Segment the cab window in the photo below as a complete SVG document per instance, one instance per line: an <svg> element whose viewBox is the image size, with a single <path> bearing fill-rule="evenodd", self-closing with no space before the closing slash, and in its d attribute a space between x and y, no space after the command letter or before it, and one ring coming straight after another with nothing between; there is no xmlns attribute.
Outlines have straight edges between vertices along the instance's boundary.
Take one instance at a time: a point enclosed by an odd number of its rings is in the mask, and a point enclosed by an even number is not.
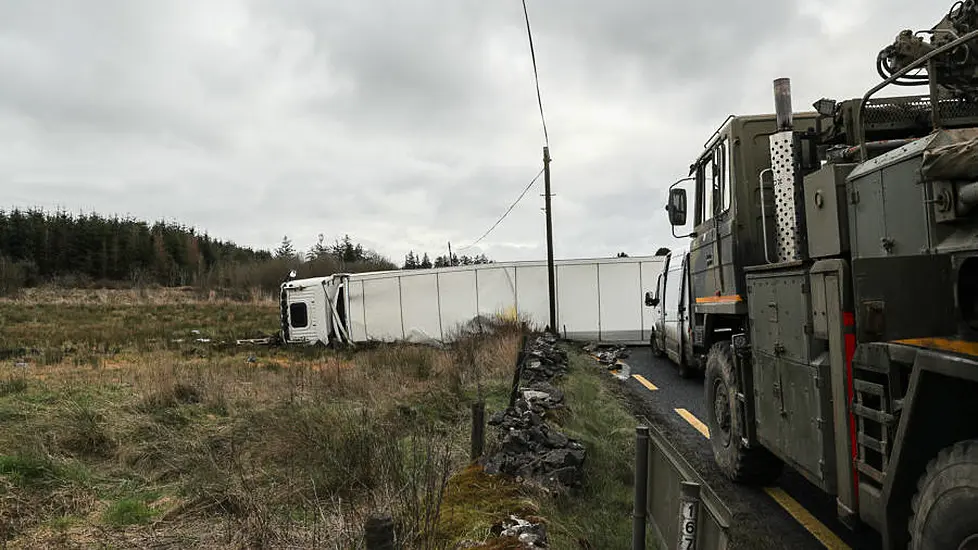
<svg viewBox="0 0 978 550"><path fill-rule="evenodd" d="M697 225L710 220L729 209L730 203L728 164L726 140L723 140L716 144L713 150L703 157L697 167L697 188L696 192L697 200L696 221Z"/></svg>

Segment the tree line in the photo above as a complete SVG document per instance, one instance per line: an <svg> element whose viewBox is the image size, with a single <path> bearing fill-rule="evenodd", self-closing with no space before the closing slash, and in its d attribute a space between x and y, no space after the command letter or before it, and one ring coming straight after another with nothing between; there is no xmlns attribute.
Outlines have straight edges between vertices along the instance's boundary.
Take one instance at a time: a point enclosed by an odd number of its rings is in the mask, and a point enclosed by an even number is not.
<svg viewBox="0 0 978 550"><path fill-rule="evenodd" d="M446 255L436 257L434 261L431 260L426 252L421 255L416 255L412 249L406 256L402 269L425 269L456 266L460 266L488 264L493 262L483 254L472 256L452 254L451 259Z"/></svg>
<svg viewBox="0 0 978 550"><path fill-rule="evenodd" d="M66 286L135 286L139 285L190 286L246 290L256 288L274 291L292 268L304 276L328 275L337 271L357 272L398 268L393 262L353 241L348 235L328 246L322 236L307 254L297 254L287 237L276 252L248 247L212 237L205 232L179 223L162 221L151 223L133 218L95 214L73 214L63 211L50 212L39 209L0 211L0 296L23 287L52 282Z"/></svg>

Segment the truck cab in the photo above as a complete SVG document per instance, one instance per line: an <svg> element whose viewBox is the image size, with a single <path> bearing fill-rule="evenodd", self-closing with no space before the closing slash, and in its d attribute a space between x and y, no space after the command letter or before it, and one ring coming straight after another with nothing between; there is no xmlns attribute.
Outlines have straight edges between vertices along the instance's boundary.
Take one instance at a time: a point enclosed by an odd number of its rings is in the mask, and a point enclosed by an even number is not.
<svg viewBox="0 0 978 550"><path fill-rule="evenodd" d="M708 350L717 342L730 339L730 335L743 328L747 312L744 269L750 266L765 264L775 247L773 229L779 202L775 195L770 175L771 161L768 151L768 138L777 130L775 115L729 116L704 145L704 150L691 165L689 175L673 184L670 190L669 216L673 226L685 226L691 221L690 242L687 273L689 289L685 314L689 341L676 361L683 370L703 371ZM796 113L796 127L815 137L819 122L817 112ZM685 185L692 187L692 211L688 213Z"/></svg>

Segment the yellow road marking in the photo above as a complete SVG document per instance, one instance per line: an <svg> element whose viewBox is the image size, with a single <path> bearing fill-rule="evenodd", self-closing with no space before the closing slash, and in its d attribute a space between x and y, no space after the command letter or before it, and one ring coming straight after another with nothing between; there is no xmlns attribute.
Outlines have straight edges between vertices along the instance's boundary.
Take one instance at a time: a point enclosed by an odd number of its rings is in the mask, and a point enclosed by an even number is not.
<svg viewBox="0 0 978 550"><path fill-rule="evenodd" d="M657 386L656 386L641 375L637 374L633 374L632 377L649 390L654 391L658 390Z"/></svg>
<svg viewBox="0 0 978 550"><path fill-rule="evenodd" d="M850 547L788 494L778 487L767 487L763 489L803 527L807 530L825 547L832 550L849 550Z"/></svg>
<svg viewBox="0 0 978 550"><path fill-rule="evenodd" d="M831 550L852 550L841 539L807 510L799 503L779 487L765 487L764 491L785 510L804 528L825 547ZM674 410L706 438L710 437L708 427L687 410L683 408L678 408Z"/></svg>
<svg viewBox="0 0 978 550"><path fill-rule="evenodd" d="M687 410L683 408L678 408L674 411L683 418L693 427L701 433L704 437L709 438L710 436L708 427Z"/></svg>

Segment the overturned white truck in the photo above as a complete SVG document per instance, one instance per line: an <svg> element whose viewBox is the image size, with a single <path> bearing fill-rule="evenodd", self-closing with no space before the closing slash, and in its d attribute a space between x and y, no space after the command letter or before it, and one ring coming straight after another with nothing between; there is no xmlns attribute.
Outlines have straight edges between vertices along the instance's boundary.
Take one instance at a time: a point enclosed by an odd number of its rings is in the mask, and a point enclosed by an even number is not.
<svg viewBox="0 0 978 550"><path fill-rule="evenodd" d="M476 265L420 270L406 270L337 275L287 281L281 285L281 323L283 340L287 343L314 343L387 341L446 341L461 326L480 316L501 316L520 319L541 328L549 324L549 294L546 262L534 261ZM644 292L653 288L665 262L663 256L561 260L555 262L557 327L564 338L628 344L648 344L653 326L653 308L644 305Z"/></svg>

